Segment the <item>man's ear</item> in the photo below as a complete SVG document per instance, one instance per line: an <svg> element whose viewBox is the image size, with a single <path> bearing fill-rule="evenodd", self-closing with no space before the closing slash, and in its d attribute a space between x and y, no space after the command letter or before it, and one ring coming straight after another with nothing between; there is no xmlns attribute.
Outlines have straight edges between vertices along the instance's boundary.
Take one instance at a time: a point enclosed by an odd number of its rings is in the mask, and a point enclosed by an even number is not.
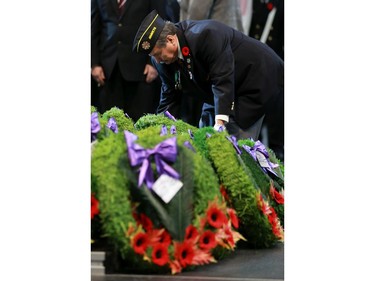
<svg viewBox="0 0 375 281"><path fill-rule="evenodd" d="M173 45L175 42L175 36L173 35L167 35L167 37L166 37L168 42L172 43Z"/></svg>

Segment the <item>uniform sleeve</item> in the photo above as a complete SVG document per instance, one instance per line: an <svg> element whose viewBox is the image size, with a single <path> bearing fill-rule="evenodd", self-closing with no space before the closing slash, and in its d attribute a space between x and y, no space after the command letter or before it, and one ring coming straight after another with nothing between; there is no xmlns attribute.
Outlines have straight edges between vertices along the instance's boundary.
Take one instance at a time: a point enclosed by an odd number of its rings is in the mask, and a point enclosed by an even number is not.
<svg viewBox="0 0 375 281"><path fill-rule="evenodd" d="M153 57L151 57L151 61L153 65L157 70L162 83L161 88L160 98L159 105L157 109L157 113L161 113L168 110L172 115L178 117L180 114L180 107L181 93L175 89L174 73L173 69L169 66L159 64L155 61Z"/></svg>
<svg viewBox="0 0 375 281"><path fill-rule="evenodd" d="M199 38L201 48L198 53L199 57L208 68L209 78L212 84L212 91L214 95L215 115L231 115L232 111L232 105L234 101L234 93L235 89L234 84L234 58L230 43L231 41L230 32L220 30L220 26L213 29L212 28L203 30Z"/></svg>
<svg viewBox="0 0 375 281"><path fill-rule="evenodd" d="M99 46L100 42L99 41L100 36L101 20L97 2L96 0L91 0L91 67L101 65L99 51Z"/></svg>

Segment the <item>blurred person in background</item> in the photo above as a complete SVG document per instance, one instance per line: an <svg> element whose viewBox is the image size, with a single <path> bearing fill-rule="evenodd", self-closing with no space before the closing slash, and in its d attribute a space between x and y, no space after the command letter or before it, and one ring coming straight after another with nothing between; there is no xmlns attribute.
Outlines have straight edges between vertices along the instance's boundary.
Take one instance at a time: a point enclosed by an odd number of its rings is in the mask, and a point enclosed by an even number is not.
<svg viewBox="0 0 375 281"><path fill-rule="evenodd" d="M211 19L219 21L239 31L244 32L242 21L241 11L240 4L238 0L206 0L204 1L200 0L180 0L181 12L181 20L196 20Z"/></svg>
<svg viewBox="0 0 375 281"><path fill-rule="evenodd" d="M92 102L101 114L113 107L117 107L124 110L135 122L145 113L155 113L160 97L160 81L156 70L151 63L150 58L146 55L133 53L132 48L133 40L138 28L144 17L154 9L158 11L162 16L168 18L166 12L166 0L91 0L91 62L92 88L92 95L99 95L92 97Z"/></svg>
<svg viewBox="0 0 375 281"><path fill-rule="evenodd" d="M179 1L175 0L166 0L166 12L167 16L166 20L168 20L175 23L179 21L180 21L180 6Z"/></svg>
<svg viewBox="0 0 375 281"><path fill-rule="evenodd" d="M251 21L248 35L266 44L270 47L284 60L284 0L250 0L252 8ZM279 146L274 140L281 139L280 143L284 143L284 131L280 131L277 127L278 121L274 120L280 115L276 112L273 114L266 116L261 134L261 141L267 146L274 150L280 160L284 160L284 156L283 154L284 148Z"/></svg>
<svg viewBox="0 0 375 281"><path fill-rule="evenodd" d="M250 27L248 33L249 36L261 41L269 46L284 60L284 0L252 0L252 11L251 22Z"/></svg>

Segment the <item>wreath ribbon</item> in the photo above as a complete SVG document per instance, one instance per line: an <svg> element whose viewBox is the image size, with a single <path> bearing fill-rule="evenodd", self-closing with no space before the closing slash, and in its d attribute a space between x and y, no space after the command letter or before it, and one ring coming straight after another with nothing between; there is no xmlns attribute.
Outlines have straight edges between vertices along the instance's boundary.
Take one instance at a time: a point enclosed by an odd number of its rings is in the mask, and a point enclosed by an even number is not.
<svg viewBox="0 0 375 281"><path fill-rule="evenodd" d="M240 154L242 153L238 146L237 142L236 137L231 135L232 136L226 136L226 137L232 144L234 148L235 148L238 155L242 155Z"/></svg>
<svg viewBox="0 0 375 281"><path fill-rule="evenodd" d="M110 130L117 134L118 132L118 127L116 122L114 118L112 116L108 121L107 126Z"/></svg>
<svg viewBox="0 0 375 281"><path fill-rule="evenodd" d="M100 130L100 124L98 114L97 112L93 112L91 115L91 141L92 143L95 139L96 141L96 135Z"/></svg>
<svg viewBox="0 0 375 281"><path fill-rule="evenodd" d="M251 155L253 159L259 163L262 169L266 174L268 171L277 176L278 176L273 169L274 168L278 167L278 164L275 164L270 161L268 152L265 146L259 141L260 140L256 141L253 147L252 147L245 145L242 146L246 152L247 152ZM263 154L266 160L266 165L261 163L260 163L258 154L256 153L259 153Z"/></svg>
<svg viewBox="0 0 375 281"><path fill-rule="evenodd" d="M151 164L150 157L153 156L155 161L157 173L160 175L165 174L173 178L177 179L181 176L166 162L175 162L177 157L177 138L173 137L165 140L158 144L152 149L145 149L140 145L135 143L138 137L128 131L125 131L125 137L128 148L128 157L130 161L130 166L135 167L141 165L139 174L138 183L138 188L144 182L149 189L151 190L154 183L154 178L152 169Z"/></svg>

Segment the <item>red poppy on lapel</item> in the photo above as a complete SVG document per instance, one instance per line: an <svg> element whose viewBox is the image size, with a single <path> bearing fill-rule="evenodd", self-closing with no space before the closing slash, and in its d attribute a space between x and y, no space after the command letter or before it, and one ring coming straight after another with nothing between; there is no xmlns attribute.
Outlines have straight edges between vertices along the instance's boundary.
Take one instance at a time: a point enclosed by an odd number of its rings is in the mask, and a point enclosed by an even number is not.
<svg viewBox="0 0 375 281"><path fill-rule="evenodd" d="M182 51L183 56L185 56L185 57L189 55L190 51L188 47L184 46L186 47L183 47L181 51Z"/></svg>

